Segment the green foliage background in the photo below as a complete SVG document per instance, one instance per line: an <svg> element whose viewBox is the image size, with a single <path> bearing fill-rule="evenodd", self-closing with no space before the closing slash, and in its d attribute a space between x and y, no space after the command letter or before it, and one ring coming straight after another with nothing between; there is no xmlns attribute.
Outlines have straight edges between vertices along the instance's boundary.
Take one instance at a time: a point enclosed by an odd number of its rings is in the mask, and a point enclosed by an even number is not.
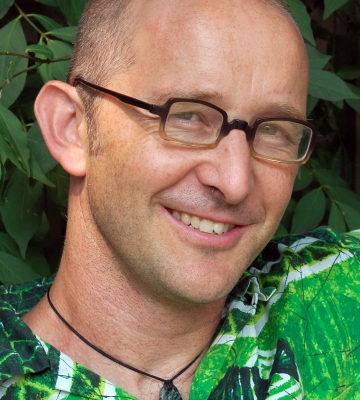
<svg viewBox="0 0 360 400"><path fill-rule="evenodd" d="M67 197L69 178L49 153L43 141L33 110L33 104L37 94L43 84L51 79L66 80L77 24L86 0L0 0L0 149L0 281L5 284L17 283L37 278L56 271L61 252L65 229ZM293 196L277 234L298 233L304 232L324 223L340 232L360 228L360 199L351 189L351 164L347 153L351 142L351 117L355 111L360 112L360 88L353 83L360 77L360 68L356 63L356 43L360 25L356 18L359 7L359 0L325 0L315 1L287 0L305 40L310 62L310 74L308 116L328 139L328 145L316 151L310 162L301 168L295 183ZM342 25L342 33L338 33L336 27L329 30L323 27L314 14L322 12L322 18ZM326 44L325 51L320 52L315 46L320 41ZM27 10L41 9L41 13L25 12L23 8Z"/></svg>

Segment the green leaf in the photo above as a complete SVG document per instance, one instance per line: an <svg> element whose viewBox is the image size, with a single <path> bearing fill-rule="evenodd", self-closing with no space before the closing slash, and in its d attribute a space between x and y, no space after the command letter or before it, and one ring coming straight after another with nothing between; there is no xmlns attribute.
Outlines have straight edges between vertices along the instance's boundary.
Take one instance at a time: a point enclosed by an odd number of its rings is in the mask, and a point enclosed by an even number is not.
<svg viewBox="0 0 360 400"><path fill-rule="evenodd" d="M354 65L350 65L352 66L346 66L340 69L337 73L337 74L340 78L345 79L351 80L360 78L360 66Z"/></svg>
<svg viewBox="0 0 360 400"><path fill-rule="evenodd" d="M19 19L10 22L0 30L0 52L13 52L21 54L25 54L26 44L27 46L25 38ZM3 87L1 92L0 103L6 107L11 106L23 90L26 78L26 73L23 73L13 79ZM17 57L15 56L0 55L0 85L8 80L8 72L12 62ZM28 65L28 60L25 58L18 62L15 69L12 73L12 75L26 69Z"/></svg>
<svg viewBox="0 0 360 400"><path fill-rule="evenodd" d="M330 171L337 175L338 176L339 176L342 170L343 166L343 161L344 163L343 156L343 148L341 147L339 147L335 153L336 154L332 154L331 165ZM331 181L331 179L329 179L329 184Z"/></svg>
<svg viewBox="0 0 360 400"><path fill-rule="evenodd" d="M21 123L13 113L4 107L0 105L0 146L8 158L21 170L29 176L30 174L30 169L29 162L30 152L28 148L28 142L26 133Z"/></svg>
<svg viewBox="0 0 360 400"><path fill-rule="evenodd" d="M295 209L291 230L291 234L302 234L318 226L324 216L326 207L326 199L324 194L322 188L318 188L311 191L299 200Z"/></svg>
<svg viewBox="0 0 360 400"><path fill-rule="evenodd" d="M348 184L335 173L327 169L323 168L314 168L313 171L315 177L319 182L322 186L326 186L343 188L347 189L349 188Z"/></svg>
<svg viewBox="0 0 360 400"><path fill-rule="evenodd" d="M347 99L346 102L356 111L360 113L360 88L356 86L349 83L346 83L348 87L352 92L358 96L359 96L359 99Z"/></svg>
<svg viewBox="0 0 360 400"><path fill-rule="evenodd" d="M37 247L33 246L29 246L27 250L26 258L24 260L26 264L32 268L32 270L42 276L48 276L51 272L48 263L44 257L41 249ZM9 235L4 232L0 232L0 251L16 257L17 259L21 259L21 255L18 247L16 243Z"/></svg>
<svg viewBox="0 0 360 400"><path fill-rule="evenodd" d="M16 0L1 0L0 5L0 19L4 17L7 12L14 2Z"/></svg>
<svg viewBox="0 0 360 400"><path fill-rule="evenodd" d="M31 152L30 157L30 176L34 179L40 182L45 184L50 187L55 187L55 186L47 177L42 170L39 164L33 154Z"/></svg>
<svg viewBox="0 0 360 400"><path fill-rule="evenodd" d="M310 69L309 94L316 97L326 100L335 101L346 99L359 99L359 97L355 94L347 87L346 83L333 73L332 72L314 69Z"/></svg>
<svg viewBox="0 0 360 400"><path fill-rule="evenodd" d="M360 228L360 215L359 208L353 208L347 204L341 203L337 203L340 208L344 216L345 221L350 231L351 230L355 230Z"/></svg>
<svg viewBox="0 0 360 400"><path fill-rule="evenodd" d="M56 0L35 0L38 2L49 6L56 7L57 7L58 3L58 1Z"/></svg>
<svg viewBox="0 0 360 400"><path fill-rule="evenodd" d="M349 189L336 187L327 187L327 191L329 195L333 202L334 201L339 204L344 204L355 210L360 210L360 197L356 195L356 194Z"/></svg>
<svg viewBox="0 0 360 400"><path fill-rule="evenodd" d="M17 284L25 282L34 280L40 278L40 275L33 270L29 265L22 260L14 256L1 251L0 254L0 280L2 284L8 285Z"/></svg>
<svg viewBox="0 0 360 400"><path fill-rule="evenodd" d="M9 83L11 82L13 78L17 71L17 67L23 59L22 57L15 57L10 63L10 65L8 71L8 79Z"/></svg>
<svg viewBox="0 0 360 400"><path fill-rule="evenodd" d="M62 27L62 25L50 18L46 16L38 14L28 14L28 17L33 17L44 27L46 31L49 31L58 29Z"/></svg>
<svg viewBox="0 0 360 400"><path fill-rule="evenodd" d="M281 225L288 231L290 230L293 214L297 204L295 200L291 198L283 216L281 221Z"/></svg>
<svg viewBox="0 0 360 400"><path fill-rule="evenodd" d="M344 218L344 217L338 206L334 203L332 203L328 222L329 227L339 233L343 233L346 232L346 224Z"/></svg>
<svg viewBox="0 0 360 400"><path fill-rule="evenodd" d="M344 105L344 100L340 100L336 101L332 101L332 102L337 108L342 109L343 109Z"/></svg>
<svg viewBox="0 0 360 400"><path fill-rule="evenodd" d="M349 1L350 0L324 0L324 5L325 5L324 9L324 13L323 18L325 20L334 12Z"/></svg>
<svg viewBox="0 0 360 400"><path fill-rule="evenodd" d="M294 192L302 190L310 185L313 180L313 176L310 171L305 165L301 165L298 172L297 177L296 177L293 190Z"/></svg>
<svg viewBox="0 0 360 400"><path fill-rule="evenodd" d="M20 258L20 254L19 249L16 243L11 237L11 236L4 232L0 232L0 251L13 255Z"/></svg>
<svg viewBox="0 0 360 400"><path fill-rule="evenodd" d="M288 0L288 3L293 16L300 30L303 37L307 40L314 46L316 45L313 34L311 26L311 19L308 13L304 4L299 0Z"/></svg>
<svg viewBox="0 0 360 400"><path fill-rule="evenodd" d="M37 71L38 71L42 81L44 84L49 81L55 78L53 76L51 73L50 68L50 64L45 63L43 64L42 64L37 67ZM40 38L39 45L44 46L45 46L44 42L42 38ZM40 54L37 54L37 58L38 57L42 59L46 59L46 57Z"/></svg>
<svg viewBox="0 0 360 400"><path fill-rule="evenodd" d="M0 193L2 193L6 178L6 172L7 172L5 167L3 163L1 161L0 164Z"/></svg>
<svg viewBox="0 0 360 400"><path fill-rule="evenodd" d="M25 257L26 249L29 241L35 233L40 225L43 209L43 198L42 185L38 182L31 186L28 177L18 170L15 170L5 190L4 199L1 210L1 214L4 225L8 233L18 244L23 258Z"/></svg>
<svg viewBox="0 0 360 400"><path fill-rule="evenodd" d="M50 180L56 184L56 188L49 188L49 193L51 197L55 204L64 210L66 210L67 206L68 195L69 183L69 176L67 172L58 164L47 174Z"/></svg>
<svg viewBox="0 0 360 400"><path fill-rule="evenodd" d="M66 43L59 41L53 40L49 40L48 47L53 51L55 58L60 58L64 57L71 56L73 49L73 47ZM51 73L55 78L59 80L66 81L67 74L70 64L70 60L65 60L67 61L63 61L55 62L50 64L49 69Z"/></svg>
<svg viewBox="0 0 360 400"><path fill-rule="evenodd" d="M0 145L0 158L1 160L0 165L2 164L6 164L4 163L6 162L8 158L5 153L1 147ZM1 139L1 135L0 137Z"/></svg>
<svg viewBox="0 0 360 400"><path fill-rule="evenodd" d="M28 145L31 152L35 157L41 168L44 173L47 173L57 165L57 161L53 158L48 149L45 143L41 132L37 122L32 125L32 126L28 132Z"/></svg>
<svg viewBox="0 0 360 400"><path fill-rule="evenodd" d="M80 17L83 11L85 4L87 0L58 0L58 5L65 16L69 25L75 26L78 25Z"/></svg>
<svg viewBox="0 0 360 400"><path fill-rule="evenodd" d="M288 235L288 232L284 226L280 223L280 224L277 229L274 235L274 237L284 236Z"/></svg>
<svg viewBox="0 0 360 400"><path fill-rule="evenodd" d="M37 245L42 246L48 235L50 228L49 220L48 219L45 213L46 212L43 212L40 226L34 235L31 240L32 243Z"/></svg>
<svg viewBox="0 0 360 400"><path fill-rule="evenodd" d="M27 46L26 51L27 53L31 52L36 54L36 55L40 54L50 59L54 58L54 55L52 51L46 46L38 44L34 44Z"/></svg>
<svg viewBox="0 0 360 400"><path fill-rule="evenodd" d="M51 274L51 271L47 261L39 248L34 246L29 246L27 252L25 261L32 269L34 271L40 275L41 276L47 276Z"/></svg>
<svg viewBox="0 0 360 400"><path fill-rule="evenodd" d="M332 57L330 55L326 55L321 53L314 47L308 44L305 44L307 51L309 62L310 69L323 69Z"/></svg>
<svg viewBox="0 0 360 400"><path fill-rule="evenodd" d="M68 42L70 43L74 43L77 30L77 26L71 26L69 27L65 27L61 28L51 31L47 32L48 35L51 35L58 38Z"/></svg>
<svg viewBox="0 0 360 400"><path fill-rule="evenodd" d="M48 64L43 64L39 66L38 65L37 71L38 69L39 74L41 77L43 84L53 79L54 79L50 71L50 65Z"/></svg>
<svg viewBox="0 0 360 400"><path fill-rule="evenodd" d="M309 94L308 93L307 102L307 116L311 115L310 114L314 109L318 103L319 102L319 98L312 96Z"/></svg>

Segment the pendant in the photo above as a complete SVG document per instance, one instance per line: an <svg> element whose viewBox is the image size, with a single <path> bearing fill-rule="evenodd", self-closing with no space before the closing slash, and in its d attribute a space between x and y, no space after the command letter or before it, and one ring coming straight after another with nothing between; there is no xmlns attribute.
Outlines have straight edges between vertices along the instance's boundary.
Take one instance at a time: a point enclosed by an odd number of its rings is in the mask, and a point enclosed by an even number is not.
<svg viewBox="0 0 360 400"><path fill-rule="evenodd" d="M165 382L163 387L161 388L160 393L159 400L182 400L182 398L178 390L171 381L169 382Z"/></svg>

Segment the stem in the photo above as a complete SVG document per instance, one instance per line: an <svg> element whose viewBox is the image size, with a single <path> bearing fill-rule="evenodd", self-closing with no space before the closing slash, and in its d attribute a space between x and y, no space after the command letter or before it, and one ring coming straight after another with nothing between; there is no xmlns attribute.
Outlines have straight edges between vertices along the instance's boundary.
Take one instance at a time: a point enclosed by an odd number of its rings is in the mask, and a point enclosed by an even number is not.
<svg viewBox="0 0 360 400"><path fill-rule="evenodd" d="M43 63L49 64L55 62L66 61L70 59L71 59L71 55L58 58L50 59L51 58L43 59L25 54L12 52L0 52L0 56L2 55L15 56L29 59L38 63L39 64L45 64Z"/></svg>
<svg viewBox="0 0 360 400"><path fill-rule="evenodd" d="M0 56L4 55L7 56L14 56L24 58L40 63L46 62L48 60L44 60L37 57L31 56L27 54L18 53L14 52L10 52L6 51L8 52L0 52Z"/></svg>
<svg viewBox="0 0 360 400"><path fill-rule="evenodd" d="M39 33L41 37L46 38L46 34L39 29L30 19L15 2L14 4L18 11L21 17L23 17L35 30Z"/></svg>
<svg viewBox="0 0 360 400"><path fill-rule="evenodd" d="M70 59L71 58L70 54L69 56L67 56L55 59L49 59L43 60L39 59L39 63L37 64L32 65L32 66L20 71L13 75L13 79L14 78L22 74L30 71L36 69L39 65L40 64L48 64L56 62L66 61ZM10 83L9 79L7 79L0 83L0 92L2 89L6 84Z"/></svg>
<svg viewBox="0 0 360 400"><path fill-rule="evenodd" d="M25 73L32 70L37 68L37 65L34 65L30 67L15 74L14 74L13 78L23 73ZM0 92L2 89L5 85L10 83L9 79L4 80L1 84L0 82Z"/></svg>

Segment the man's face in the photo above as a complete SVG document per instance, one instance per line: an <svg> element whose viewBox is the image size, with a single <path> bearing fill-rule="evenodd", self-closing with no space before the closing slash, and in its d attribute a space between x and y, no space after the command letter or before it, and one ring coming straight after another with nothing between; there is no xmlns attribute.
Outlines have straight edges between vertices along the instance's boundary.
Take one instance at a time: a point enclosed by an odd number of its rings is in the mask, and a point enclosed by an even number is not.
<svg viewBox="0 0 360 400"><path fill-rule="evenodd" d="M223 299L274 233L290 198L297 167L251 158L244 132L234 129L215 149L201 150L168 143L158 136L158 119L144 111L127 106L106 95L101 101L97 122L102 148L101 154L88 158L87 189L92 217L105 241L111 248L119 268L129 281L144 293L184 303L207 303ZM253 123L259 117L285 115L289 109L304 114L307 89L307 70L306 55L300 38L289 20L275 7L259 1L159 0L152 2L138 2L136 19L138 23L133 43L137 55L135 65L129 70L113 78L107 88L156 104L163 104L170 97L199 98L216 104L227 112L230 120L237 118ZM186 215L197 218L230 225L229 232L213 234L198 230L175 218L180 214L186 222Z"/></svg>

